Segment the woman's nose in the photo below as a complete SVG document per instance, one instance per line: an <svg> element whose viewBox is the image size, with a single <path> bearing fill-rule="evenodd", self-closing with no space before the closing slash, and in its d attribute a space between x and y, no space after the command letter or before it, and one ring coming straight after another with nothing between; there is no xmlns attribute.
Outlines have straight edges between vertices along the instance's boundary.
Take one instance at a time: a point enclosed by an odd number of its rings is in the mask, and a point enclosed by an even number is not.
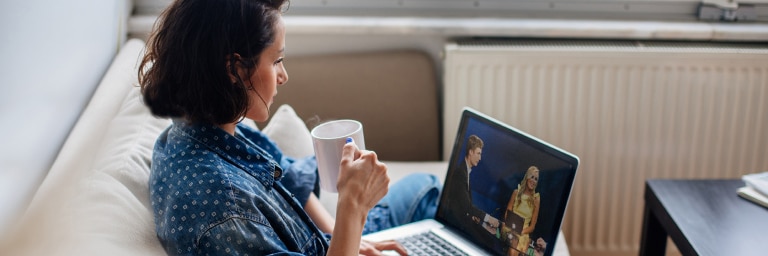
<svg viewBox="0 0 768 256"><path fill-rule="evenodd" d="M287 71L284 66L281 68L281 72L278 73L278 84L281 85L285 84L287 82L289 78L287 72Z"/></svg>

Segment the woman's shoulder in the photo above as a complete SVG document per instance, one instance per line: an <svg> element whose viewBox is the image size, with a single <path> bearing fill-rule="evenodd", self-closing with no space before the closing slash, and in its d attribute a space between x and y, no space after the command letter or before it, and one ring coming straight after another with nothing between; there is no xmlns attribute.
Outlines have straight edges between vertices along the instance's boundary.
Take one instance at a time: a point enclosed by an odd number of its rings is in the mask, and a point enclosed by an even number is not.
<svg viewBox="0 0 768 256"><path fill-rule="evenodd" d="M263 133L261 131L250 125L245 124L242 122L237 124L237 128L239 132L243 134L246 137L252 140L263 140L270 141L270 139Z"/></svg>

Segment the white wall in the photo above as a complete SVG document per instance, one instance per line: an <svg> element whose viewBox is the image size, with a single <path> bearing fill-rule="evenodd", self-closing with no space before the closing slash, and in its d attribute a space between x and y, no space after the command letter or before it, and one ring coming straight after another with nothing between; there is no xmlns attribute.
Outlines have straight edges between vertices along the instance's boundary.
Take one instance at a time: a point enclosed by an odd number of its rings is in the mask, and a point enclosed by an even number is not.
<svg viewBox="0 0 768 256"><path fill-rule="evenodd" d="M129 0L74 0L60 1L38 0L5 0L0 3L0 84L0 145L0 236L26 206L50 167L60 148L125 37L124 20L128 12Z"/></svg>

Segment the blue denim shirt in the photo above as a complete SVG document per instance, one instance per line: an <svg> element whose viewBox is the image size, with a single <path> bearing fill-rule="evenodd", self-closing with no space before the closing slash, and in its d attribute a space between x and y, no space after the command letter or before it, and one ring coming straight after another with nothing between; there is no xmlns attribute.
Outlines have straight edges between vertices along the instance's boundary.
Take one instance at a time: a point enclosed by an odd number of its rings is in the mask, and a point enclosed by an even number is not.
<svg viewBox="0 0 768 256"><path fill-rule="evenodd" d="M234 137L216 126L191 124L175 119L173 124L159 136L156 142L153 154L152 170L149 181L151 202L154 212L157 236L168 254L177 255L325 255L328 247L328 238L312 222L304 211L303 206L314 187L316 179L316 163L313 157L296 160L283 156L279 149L264 134L239 124Z"/></svg>

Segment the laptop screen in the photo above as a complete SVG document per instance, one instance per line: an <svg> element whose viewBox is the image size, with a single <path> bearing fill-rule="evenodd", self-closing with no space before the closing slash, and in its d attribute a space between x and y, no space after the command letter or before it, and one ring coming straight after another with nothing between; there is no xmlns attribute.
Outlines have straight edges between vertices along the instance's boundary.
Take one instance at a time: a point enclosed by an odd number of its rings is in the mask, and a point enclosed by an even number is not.
<svg viewBox="0 0 768 256"><path fill-rule="evenodd" d="M571 154L518 130L468 108L463 111L459 128L449 164L449 168L438 209L436 219L488 251L498 255L509 255L511 251L516 251L523 255L536 254L551 255L554 248L555 240L559 232L578 164L578 158Z"/></svg>

